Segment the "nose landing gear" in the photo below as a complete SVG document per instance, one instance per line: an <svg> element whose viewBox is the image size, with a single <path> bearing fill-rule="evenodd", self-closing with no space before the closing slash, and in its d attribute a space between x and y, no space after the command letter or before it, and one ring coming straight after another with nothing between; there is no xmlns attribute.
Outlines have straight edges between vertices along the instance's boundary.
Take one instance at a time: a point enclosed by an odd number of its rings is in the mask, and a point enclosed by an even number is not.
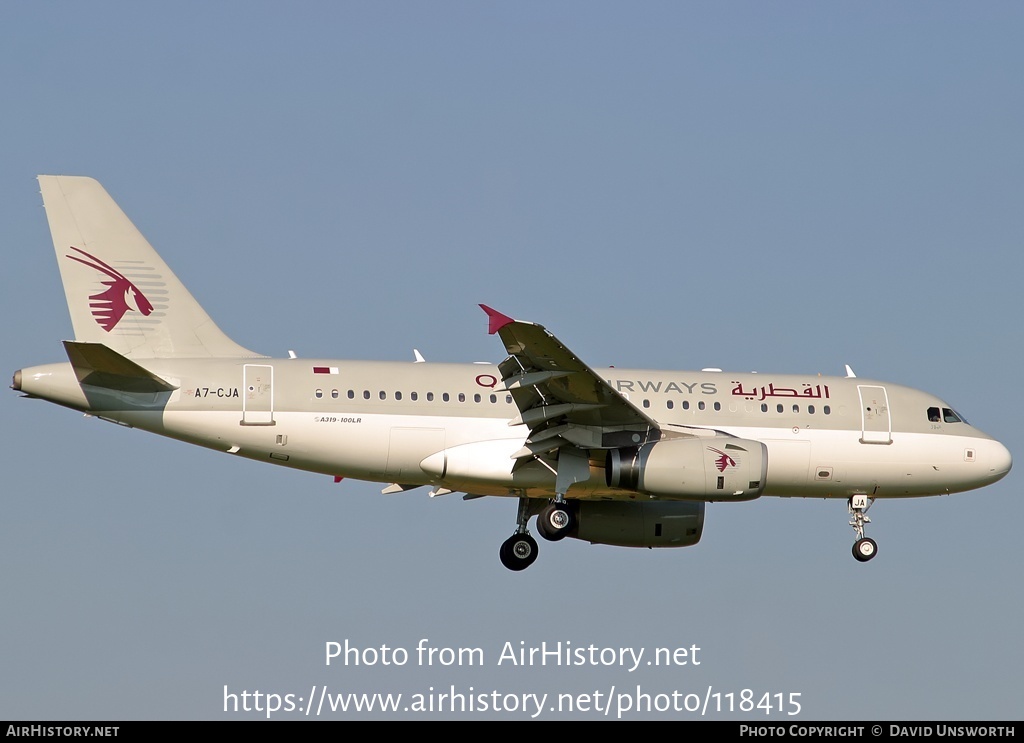
<svg viewBox="0 0 1024 743"><path fill-rule="evenodd" d="M864 494L857 494L850 497L848 504L848 510L851 515L850 526L854 528L857 535L852 551L854 558L860 562L866 562L872 559L877 553L877 545L874 540L866 537L864 533L864 525L871 522L866 513L875 500Z"/></svg>

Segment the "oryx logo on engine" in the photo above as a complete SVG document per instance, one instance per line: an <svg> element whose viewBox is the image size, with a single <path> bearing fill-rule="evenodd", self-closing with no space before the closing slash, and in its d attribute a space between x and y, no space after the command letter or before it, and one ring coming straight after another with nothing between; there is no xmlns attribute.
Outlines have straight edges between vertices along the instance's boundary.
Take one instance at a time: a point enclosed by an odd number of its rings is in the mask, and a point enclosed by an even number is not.
<svg viewBox="0 0 1024 743"><path fill-rule="evenodd" d="M724 452L718 449L712 447L708 447L708 450L720 455L715 461L716 466L719 472L724 472L729 467L736 467L737 465L736 461L730 456Z"/></svg>

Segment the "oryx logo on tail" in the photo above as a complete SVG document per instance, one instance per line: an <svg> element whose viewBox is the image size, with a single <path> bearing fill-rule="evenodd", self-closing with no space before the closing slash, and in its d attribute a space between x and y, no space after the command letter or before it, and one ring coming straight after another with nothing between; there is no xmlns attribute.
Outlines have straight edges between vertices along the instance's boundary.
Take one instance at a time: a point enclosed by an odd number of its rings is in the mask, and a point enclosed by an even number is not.
<svg viewBox="0 0 1024 743"><path fill-rule="evenodd" d="M146 317L153 312L154 307L140 289L121 273L100 259L74 246L69 247L89 259L89 261L68 253L66 257L102 272L112 279L99 282L108 288L100 293L90 295L92 313L96 321L105 331L110 332L129 310L137 311Z"/></svg>

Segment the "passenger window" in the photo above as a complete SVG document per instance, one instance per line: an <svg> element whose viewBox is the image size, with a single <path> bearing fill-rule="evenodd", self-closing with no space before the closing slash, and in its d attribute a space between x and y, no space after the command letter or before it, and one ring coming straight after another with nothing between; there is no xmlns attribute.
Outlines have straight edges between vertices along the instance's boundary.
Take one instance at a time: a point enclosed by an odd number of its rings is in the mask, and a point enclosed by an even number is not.
<svg viewBox="0 0 1024 743"><path fill-rule="evenodd" d="M370 398L370 393L368 390L364 390L363 395L364 399L369 400Z"/></svg>
<svg viewBox="0 0 1024 743"><path fill-rule="evenodd" d="M689 410L690 406L690 404L688 400L684 400L682 403L682 408L685 410Z"/></svg>
<svg viewBox="0 0 1024 743"><path fill-rule="evenodd" d="M768 406L766 403L762 403L761 406L761 411L764 412L768 412Z"/></svg>
<svg viewBox="0 0 1024 743"><path fill-rule="evenodd" d="M401 399L402 401L402 394L400 391L396 391L395 394L395 399L400 401Z"/></svg>
<svg viewBox="0 0 1024 743"><path fill-rule="evenodd" d="M648 408L650 407L650 403L649 399L644 399L643 402L643 406L644 408Z"/></svg>
<svg viewBox="0 0 1024 743"><path fill-rule="evenodd" d="M410 392L410 397L412 401L417 401L418 399L418 393L416 392Z"/></svg>
<svg viewBox="0 0 1024 743"><path fill-rule="evenodd" d="M784 409L784 406L781 404L777 404L777 411L778 413L782 413Z"/></svg>
<svg viewBox="0 0 1024 743"><path fill-rule="evenodd" d="M316 389L315 392L315 397L319 399L323 397L323 390L321 389Z"/></svg>
<svg viewBox="0 0 1024 743"><path fill-rule="evenodd" d="M479 403L481 402L481 396L479 393L475 394L474 395L474 402Z"/></svg>
<svg viewBox="0 0 1024 743"><path fill-rule="evenodd" d="M698 404L698 409L702 411L705 410L706 406L704 401L700 401Z"/></svg>
<svg viewBox="0 0 1024 743"><path fill-rule="evenodd" d="M429 391L426 395L427 402L428 401L433 401L434 399L434 393Z"/></svg>
<svg viewBox="0 0 1024 743"><path fill-rule="evenodd" d="M719 402L715 402L714 405L714 410L716 411L720 411L721 409L721 403Z"/></svg>
<svg viewBox="0 0 1024 743"><path fill-rule="evenodd" d="M497 402L497 397L494 393L489 396L489 399L492 404Z"/></svg>
<svg viewBox="0 0 1024 743"><path fill-rule="evenodd" d="M354 390L351 389L347 391L347 395L348 399L354 399L355 395Z"/></svg>
<svg viewBox="0 0 1024 743"><path fill-rule="evenodd" d="M666 407L670 410L673 409L673 401L669 399L666 403Z"/></svg>
<svg viewBox="0 0 1024 743"><path fill-rule="evenodd" d="M381 400L385 400L386 398L386 394L384 391L380 391L379 394L380 401Z"/></svg>
<svg viewBox="0 0 1024 743"><path fill-rule="evenodd" d="M445 392L442 396L442 400L447 403L450 399L449 393Z"/></svg>
<svg viewBox="0 0 1024 743"><path fill-rule="evenodd" d="M337 389L333 389L331 393L332 398L334 399L338 399L339 397L339 392Z"/></svg>
<svg viewBox="0 0 1024 743"><path fill-rule="evenodd" d="M466 397L464 393L459 393L458 398L459 402L464 402L466 401Z"/></svg>
<svg viewBox="0 0 1024 743"><path fill-rule="evenodd" d="M808 408L808 413L813 415L815 411L815 407L813 405L809 405Z"/></svg>

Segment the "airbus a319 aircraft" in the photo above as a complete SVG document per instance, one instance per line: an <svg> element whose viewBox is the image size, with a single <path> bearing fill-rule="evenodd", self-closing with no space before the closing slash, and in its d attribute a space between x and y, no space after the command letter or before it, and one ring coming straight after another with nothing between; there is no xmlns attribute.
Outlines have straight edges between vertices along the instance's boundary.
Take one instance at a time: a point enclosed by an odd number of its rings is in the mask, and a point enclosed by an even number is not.
<svg viewBox="0 0 1024 743"><path fill-rule="evenodd" d="M107 420L250 459L333 476L385 483L384 494L428 487L430 495L503 496L519 500L515 532L499 547L500 562L513 571L532 565L539 549L527 526L534 515L539 535L554 542L565 537L627 547L683 547L701 540L707 502L746 501L766 496L845 499L856 535L852 555L862 563L875 557L878 545L865 535L866 512L875 499L939 495L971 490L999 481L1012 467L1008 448L971 425L946 402L917 389L848 375L844 377L591 368L541 325L513 319L483 304L491 334L498 334L508 356L496 365L421 362L386 362L265 357L235 344L215 324L98 182L86 177L38 177L76 339L63 342L68 361L18 370L13 379L14 390Z"/></svg>

